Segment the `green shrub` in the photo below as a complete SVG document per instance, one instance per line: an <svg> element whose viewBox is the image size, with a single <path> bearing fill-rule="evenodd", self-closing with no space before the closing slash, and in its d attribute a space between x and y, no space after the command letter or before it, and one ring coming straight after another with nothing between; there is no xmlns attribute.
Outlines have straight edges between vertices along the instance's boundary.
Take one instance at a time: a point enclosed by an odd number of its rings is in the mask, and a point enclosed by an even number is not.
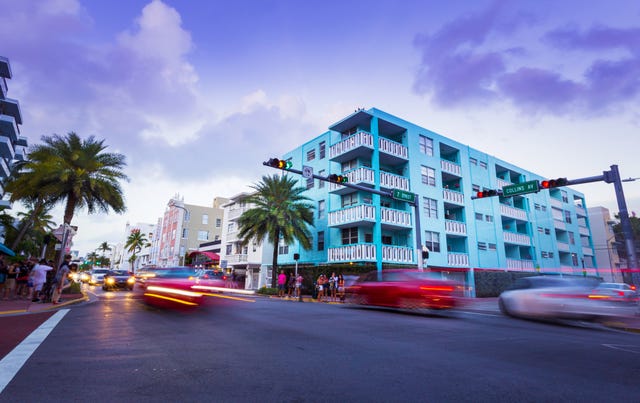
<svg viewBox="0 0 640 403"><path fill-rule="evenodd" d="M265 286L263 286L263 287L257 290L257 294L268 295L277 295L278 293L278 289L276 288L268 288Z"/></svg>
<svg viewBox="0 0 640 403"><path fill-rule="evenodd" d="M62 293L65 294L77 294L81 293L81 284L76 282L71 282L71 285L63 290Z"/></svg>

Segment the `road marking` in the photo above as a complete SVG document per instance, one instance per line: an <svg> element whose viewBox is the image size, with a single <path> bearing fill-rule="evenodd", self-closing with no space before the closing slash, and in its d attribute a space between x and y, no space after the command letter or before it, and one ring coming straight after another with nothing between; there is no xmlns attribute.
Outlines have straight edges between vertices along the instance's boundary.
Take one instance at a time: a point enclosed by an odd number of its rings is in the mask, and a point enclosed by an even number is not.
<svg viewBox="0 0 640 403"><path fill-rule="evenodd" d="M619 350L632 353L639 354L640 354L640 346L632 345L628 345L608 344L603 344L603 346L613 349Z"/></svg>
<svg viewBox="0 0 640 403"><path fill-rule="evenodd" d="M69 309L61 309L43 323L0 361L0 394L33 353L60 321L69 311Z"/></svg>
<svg viewBox="0 0 640 403"><path fill-rule="evenodd" d="M485 313L477 312L467 311L461 310L463 311L458 311L460 312L473 315L486 316L499 317L504 315L498 314Z"/></svg>

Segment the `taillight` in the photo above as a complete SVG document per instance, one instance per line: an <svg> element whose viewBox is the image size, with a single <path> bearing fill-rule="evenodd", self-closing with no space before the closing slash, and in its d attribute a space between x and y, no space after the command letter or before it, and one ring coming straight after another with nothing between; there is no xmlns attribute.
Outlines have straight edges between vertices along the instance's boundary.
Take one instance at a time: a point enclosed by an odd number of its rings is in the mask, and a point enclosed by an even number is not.
<svg viewBox="0 0 640 403"><path fill-rule="evenodd" d="M630 285L631 289L634 291L636 291L636 286L634 285Z"/></svg>
<svg viewBox="0 0 640 403"><path fill-rule="evenodd" d="M420 286L420 289L426 291L446 291L451 292L455 289L451 286Z"/></svg>

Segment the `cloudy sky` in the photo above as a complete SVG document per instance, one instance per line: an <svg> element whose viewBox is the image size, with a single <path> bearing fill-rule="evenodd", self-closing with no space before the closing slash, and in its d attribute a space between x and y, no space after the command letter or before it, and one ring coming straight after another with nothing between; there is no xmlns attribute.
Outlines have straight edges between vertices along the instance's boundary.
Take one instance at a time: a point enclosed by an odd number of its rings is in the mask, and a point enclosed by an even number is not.
<svg viewBox="0 0 640 403"><path fill-rule="evenodd" d="M86 211L77 212L72 224L80 226L72 248L88 254L104 242L122 242L126 223L155 223L171 197L178 194L189 204L210 205L215 196L229 197L244 191L272 171L260 164L271 156L280 155L324 132L328 126L359 108L375 107L544 176L576 178L595 176L617 163L623 178L640 177L640 3L636 1L540 0L536 1L342 0L126 0L0 0L0 55L10 59L14 79L8 81L9 96L19 100L23 115L22 133L34 145L45 135L75 133L105 140L109 151L125 154L130 181L124 185L128 211L121 215L88 215ZM613 185L596 182L575 187L586 195L588 207L601 205L618 212ZM640 180L623 184L629 211L640 210ZM53 210L54 220L62 222L62 210Z"/></svg>

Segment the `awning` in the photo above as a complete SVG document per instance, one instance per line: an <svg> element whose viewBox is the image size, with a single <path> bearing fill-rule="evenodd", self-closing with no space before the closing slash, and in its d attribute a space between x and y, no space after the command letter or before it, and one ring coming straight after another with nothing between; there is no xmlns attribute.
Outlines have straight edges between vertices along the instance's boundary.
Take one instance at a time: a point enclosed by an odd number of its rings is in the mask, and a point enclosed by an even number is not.
<svg viewBox="0 0 640 403"><path fill-rule="evenodd" d="M197 254L203 255L213 261L220 261L220 257L217 253L206 251L194 251L189 254L190 257Z"/></svg>
<svg viewBox="0 0 640 403"><path fill-rule="evenodd" d="M0 243L0 253L3 253L10 256L15 256L15 252L10 249L6 246L4 244Z"/></svg>

